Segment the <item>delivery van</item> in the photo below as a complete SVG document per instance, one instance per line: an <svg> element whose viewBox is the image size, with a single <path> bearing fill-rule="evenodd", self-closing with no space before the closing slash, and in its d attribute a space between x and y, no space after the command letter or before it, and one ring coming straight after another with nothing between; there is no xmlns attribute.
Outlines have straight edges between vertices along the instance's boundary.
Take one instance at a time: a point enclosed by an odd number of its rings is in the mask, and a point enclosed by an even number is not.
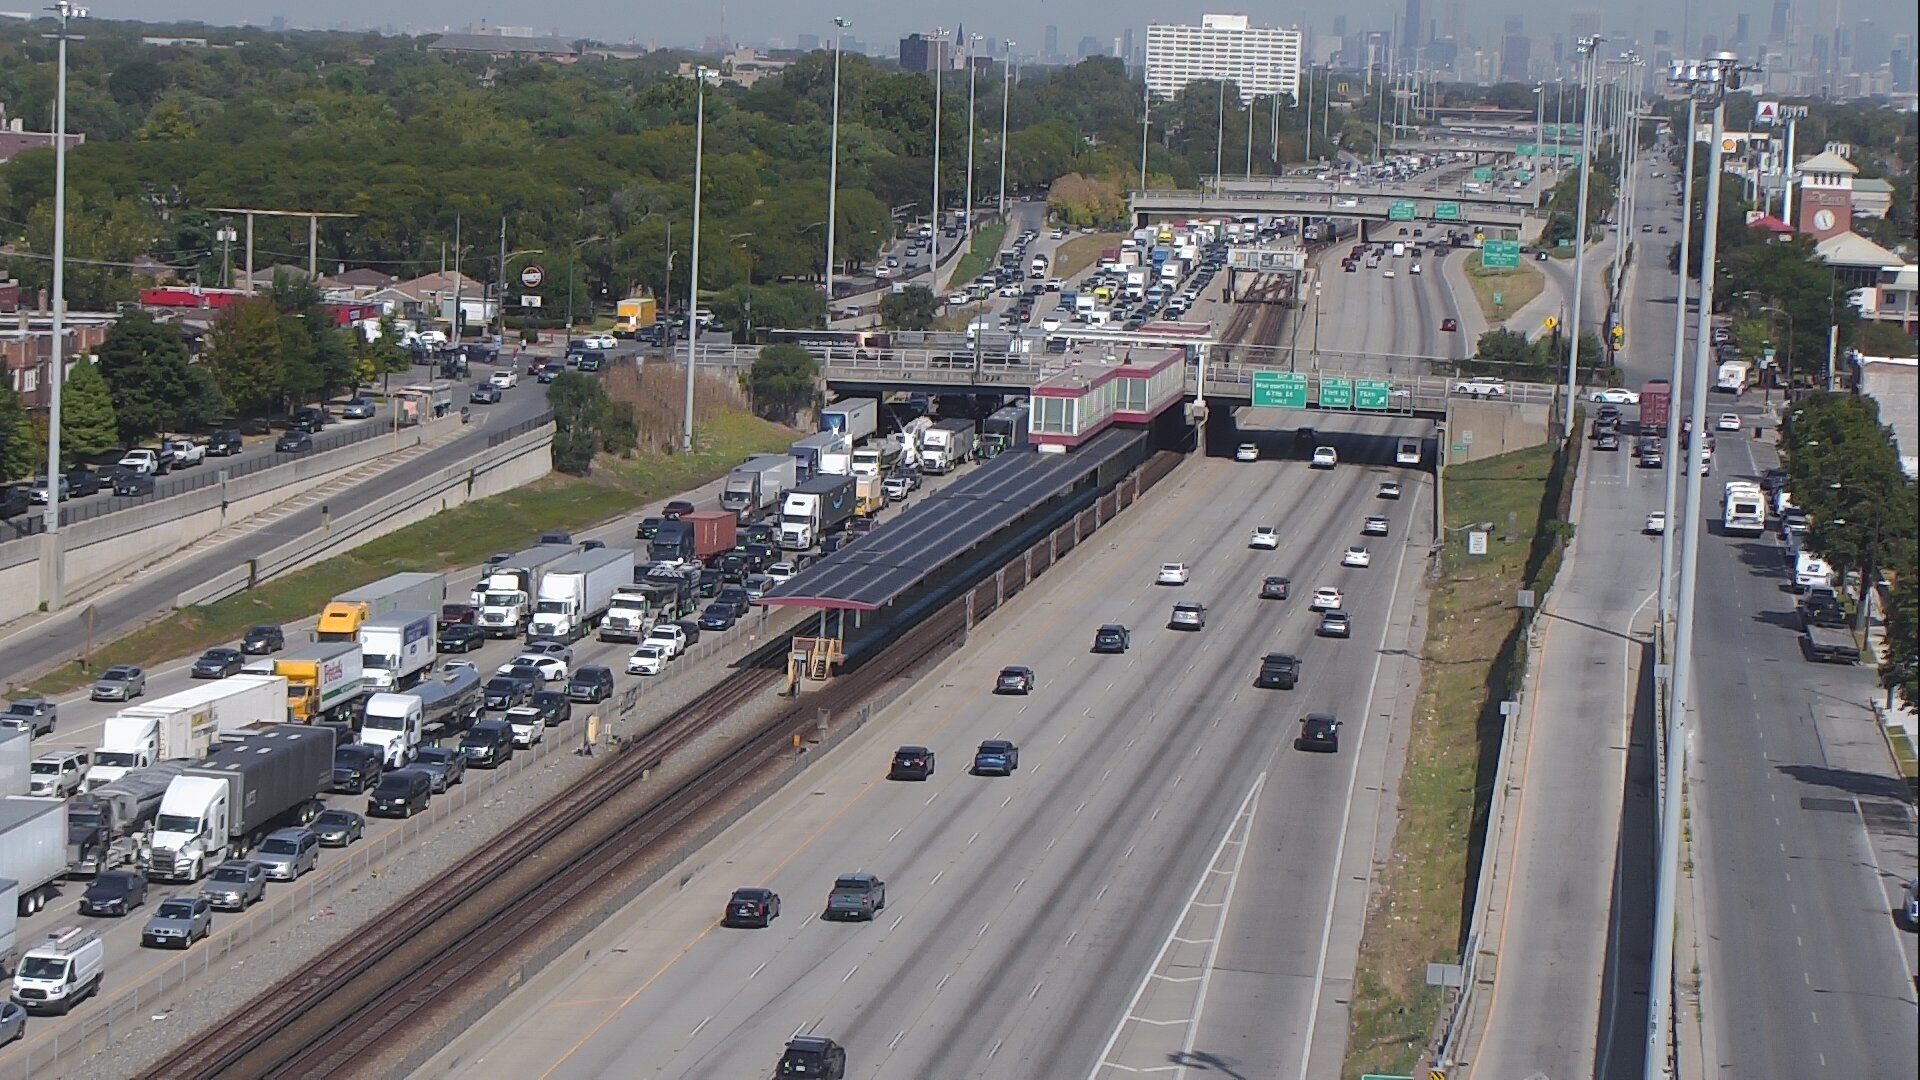
<svg viewBox="0 0 1920 1080"><path fill-rule="evenodd" d="M11 999L31 1013L64 1014L99 989L104 975L104 944L95 930L78 926L71 926L52 931L43 942L25 953L13 978Z"/></svg>

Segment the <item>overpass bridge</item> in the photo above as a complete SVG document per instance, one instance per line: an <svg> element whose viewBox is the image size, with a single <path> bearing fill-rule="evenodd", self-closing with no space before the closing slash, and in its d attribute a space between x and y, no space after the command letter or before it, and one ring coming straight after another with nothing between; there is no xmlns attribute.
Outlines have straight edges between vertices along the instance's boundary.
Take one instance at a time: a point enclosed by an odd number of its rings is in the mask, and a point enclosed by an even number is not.
<svg viewBox="0 0 1920 1080"><path fill-rule="evenodd" d="M1433 194L1386 196L1342 190L1329 192L1322 184L1318 193L1310 194L1281 191L1142 191L1131 194L1128 211L1135 227L1144 227L1151 219L1253 215L1312 215L1356 219L1364 224L1417 222L1448 226L1526 230L1532 205L1525 196L1497 203L1469 202L1463 197Z"/></svg>
<svg viewBox="0 0 1920 1080"><path fill-rule="evenodd" d="M1538 189L1531 183L1524 188L1501 191L1463 191L1464 183L1459 180L1410 184L1372 182L1365 180L1343 181L1337 184L1315 177L1280 177L1228 178L1218 182L1217 190L1234 194L1270 193L1291 196L1309 196L1317 198L1370 197L1406 200L1437 200L1455 203L1464 208L1468 205L1505 209L1518 205L1533 207Z"/></svg>

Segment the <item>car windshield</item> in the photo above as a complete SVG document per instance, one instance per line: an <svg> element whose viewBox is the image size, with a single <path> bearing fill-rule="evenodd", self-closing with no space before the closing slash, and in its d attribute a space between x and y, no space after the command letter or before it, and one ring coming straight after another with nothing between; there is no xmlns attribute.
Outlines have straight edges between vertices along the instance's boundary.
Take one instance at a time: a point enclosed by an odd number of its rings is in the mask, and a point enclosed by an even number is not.
<svg viewBox="0 0 1920 1080"><path fill-rule="evenodd" d="M353 818L350 812L339 810L326 810L316 820L316 824L325 827L342 827L351 826Z"/></svg>
<svg viewBox="0 0 1920 1080"><path fill-rule="evenodd" d="M268 838L261 846L261 851L270 854L292 854L296 852L298 846L292 839L278 838Z"/></svg>
<svg viewBox="0 0 1920 1080"><path fill-rule="evenodd" d="M109 670L101 675L100 681L105 682L121 682L126 681L129 677L127 673L116 670Z"/></svg>
<svg viewBox="0 0 1920 1080"><path fill-rule="evenodd" d="M60 764L56 762L42 762L36 761L31 763L30 768L31 773L35 775L57 775L61 770Z"/></svg>
<svg viewBox="0 0 1920 1080"><path fill-rule="evenodd" d="M191 918L194 914L195 909L191 900L171 899L162 902L155 913L158 918Z"/></svg>
<svg viewBox="0 0 1920 1080"><path fill-rule="evenodd" d="M235 866L223 866L215 869L211 876L214 881L237 883L246 883L249 879L249 874L246 868Z"/></svg>
<svg viewBox="0 0 1920 1080"><path fill-rule="evenodd" d="M18 971L18 976L23 979L57 981L64 981L70 964L69 959L37 956L28 956L23 961Z"/></svg>

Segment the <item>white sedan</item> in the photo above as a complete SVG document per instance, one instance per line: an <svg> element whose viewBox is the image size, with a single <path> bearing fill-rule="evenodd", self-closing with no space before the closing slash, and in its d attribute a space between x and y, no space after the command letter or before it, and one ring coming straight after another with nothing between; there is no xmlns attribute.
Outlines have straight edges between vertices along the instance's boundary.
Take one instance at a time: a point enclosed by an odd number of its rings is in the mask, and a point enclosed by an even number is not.
<svg viewBox="0 0 1920 1080"><path fill-rule="evenodd" d="M1738 432L1742 427L1742 421L1739 415L1732 413L1726 413L1719 416L1716 423L1717 430Z"/></svg>
<svg viewBox="0 0 1920 1080"><path fill-rule="evenodd" d="M1356 545L1347 548L1342 557L1342 567L1348 567L1363 568L1370 567L1370 552L1365 547Z"/></svg>
<svg viewBox="0 0 1920 1080"><path fill-rule="evenodd" d="M1186 563L1162 563L1157 575L1157 584L1164 585L1184 585L1189 581L1190 569Z"/></svg>
<svg viewBox="0 0 1920 1080"><path fill-rule="evenodd" d="M1248 547L1257 549L1276 550L1278 546L1278 539L1277 528L1270 526L1260 526L1253 529L1248 542Z"/></svg>
<svg viewBox="0 0 1920 1080"><path fill-rule="evenodd" d="M1370 515L1365 518L1362 531L1364 535L1388 536L1390 529L1390 519L1383 515Z"/></svg>
<svg viewBox="0 0 1920 1080"><path fill-rule="evenodd" d="M1336 449L1331 446L1319 446L1314 449L1310 463L1312 468L1336 468L1338 463L1338 455Z"/></svg>
<svg viewBox="0 0 1920 1080"><path fill-rule="evenodd" d="M1382 276L1387 279L1391 279L1395 278L1395 271L1390 268L1384 270Z"/></svg>
<svg viewBox="0 0 1920 1080"><path fill-rule="evenodd" d="M1252 462L1259 460L1259 450L1256 444L1250 443L1243 443L1238 445L1235 454L1235 460L1241 462Z"/></svg>
<svg viewBox="0 0 1920 1080"><path fill-rule="evenodd" d="M583 340L584 345L588 350L609 351L617 348L617 340L610 334L595 334L586 336Z"/></svg>
<svg viewBox="0 0 1920 1080"><path fill-rule="evenodd" d="M1596 403L1623 405L1637 405L1639 398L1638 392L1623 388L1608 388L1596 391L1591 395L1590 400Z"/></svg>
<svg viewBox="0 0 1920 1080"><path fill-rule="evenodd" d="M500 389L509 389L517 386L518 374L511 370L497 370L491 376L487 385Z"/></svg>
<svg viewBox="0 0 1920 1080"><path fill-rule="evenodd" d="M1341 609L1343 605L1343 592L1337 588L1323 587L1315 590L1309 604L1310 610L1320 611Z"/></svg>
<svg viewBox="0 0 1920 1080"><path fill-rule="evenodd" d="M648 675L657 675L663 673L669 658L666 649L661 645L652 641L648 641L637 648L627 661L626 668L627 674Z"/></svg>
<svg viewBox="0 0 1920 1080"><path fill-rule="evenodd" d="M498 668L496 674L507 675L515 666L530 666L539 670L543 680L549 682L566 680L569 674L567 663L558 656L544 654L522 653Z"/></svg>
<svg viewBox="0 0 1920 1080"><path fill-rule="evenodd" d="M1647 516L1643 529L1644 533L1651 535L1663 534L1666 529L1666 516L1664 511L1654 511Z"/></svg>

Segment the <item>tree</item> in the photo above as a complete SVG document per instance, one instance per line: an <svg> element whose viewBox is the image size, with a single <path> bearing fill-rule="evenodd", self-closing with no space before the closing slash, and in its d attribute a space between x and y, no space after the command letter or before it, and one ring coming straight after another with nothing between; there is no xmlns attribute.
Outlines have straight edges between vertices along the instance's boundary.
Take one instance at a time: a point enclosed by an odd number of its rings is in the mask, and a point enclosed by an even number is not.
<svg viewBox="0 0 1920 1080"><path fill-rule="evenodd" d="M98 366L111 392L111 400L121 445L132 446L162 431L199 425L183 422L182 411L205 392L204 380L195 380L182 339L174 328L156 323L147 313L134 309L125 313L113 324L98 352Z"/></svg>
<svg viewBox="0 0 1920 1080"><path fill-rule="evenodd" d="M1886 655L1880 667L1881 684L1894 692L1908 708L1920 708L1920 565L1909 551L1893 576L1894 583L1886 616Z"/></svg>
<svg viewBox="0 0 1920 1080"><path fill-rule="evenodd" d="M563 372L548 385L547 400L555 418L556 432L553 447L554 468L571 475L584 476L590 473L594 455L603 443L603 431L613 417L612 402L600 380L575 372Z"/></svg>
<svg viewBox="0 0 1920 1080"><path fill-rule="evenodd" d="M894 329L909 330L926 330L932 326L937 306L932 290L923 285L910 285L897 292L890 292L883 296L880 307L880 316L883 324Z"/></svg>
<svg viewBox="0 0 1920 1080"><path fill-rule="evenodd" d="M69 371L63 391L60 439L63 458L71 460L102 454L118 445L118 431L110 388L95 364L84 358L77 361Z"/></svg>
<svg viewBox="0 0 1920 1080"><path fill-rule="evenodd" d="M1884 566L1904 566L1912 558L1920 525L1920 510L1913 482L1905 477L1890 430L1880 425L1878 411L1873 399L1844 394L1814 393L1807 396L1788 414L1782 433L1790 487L1796 506L1806 510L1813 522L1807 543L1843 576L1859 571L1861 606Z"/></svg>
<svg viewBox="0 0 1920 1080"><path fill-rule="evenodd" d="M819 371L817 359L802 346L778 343L762 349L747 373L747 386L758 414L765 418L791 424L799 412L814 402Z"/></svg>
<svg viewBox="0 0 1920 1080"><path fill-rule="evenodd" d="M207 334L206 362L214 383L230 412L251 413L267 409L281 394L286 381L286 370L280 354L284 343L280 317L269 298L253 298L229 307L215 320Z"/></svg>
<svg viewBox="0 0 1920 1080"><path fill-rule="evenodd" d="M27 475L37 468L44 467L44 443L36 440L28 412L17 394L4 383L0 383L0 481L11 481Z"/></svg>

